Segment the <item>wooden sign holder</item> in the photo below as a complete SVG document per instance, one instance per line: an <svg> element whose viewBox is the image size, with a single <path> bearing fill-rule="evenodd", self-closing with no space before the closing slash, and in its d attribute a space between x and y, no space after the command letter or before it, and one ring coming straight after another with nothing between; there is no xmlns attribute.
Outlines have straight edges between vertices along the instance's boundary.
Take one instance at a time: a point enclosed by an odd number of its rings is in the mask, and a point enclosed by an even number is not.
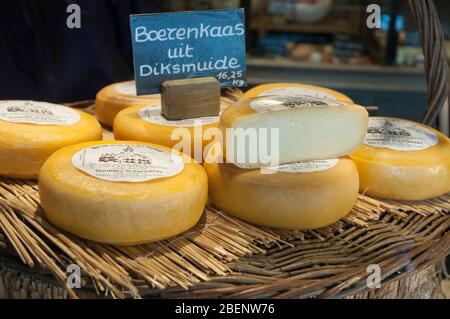
<svg viewBox="0 0 450 319"><path fill-rule="evenodd" d="M219 115L220 109L220 83L215 77L201 77L199 78L173 80L169 80L162 83L161 108L161 114L169 120L178 120Z"/></svg>

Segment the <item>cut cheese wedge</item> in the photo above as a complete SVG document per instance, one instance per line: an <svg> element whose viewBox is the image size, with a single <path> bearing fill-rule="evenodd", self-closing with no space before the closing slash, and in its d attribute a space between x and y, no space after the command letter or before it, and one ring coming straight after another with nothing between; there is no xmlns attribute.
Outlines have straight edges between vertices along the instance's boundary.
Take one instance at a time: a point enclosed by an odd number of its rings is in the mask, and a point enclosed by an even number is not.
<svg viewBox="0 0 450 319"><path fill-rule="evenodd" d="M233 163L242 168L252 168L289 163L305 160L336 158L349 154L362 145L366 132L368 119L368 113L363 107L342 102L301 96L268 96L250 99L242 99L226 109L222 114L220 121L220 126L225 141L224 146L227 162Z"/></svg>
<svg viewBox="0 0 450 319"><path fill-rule="evenodd" d="M102 139L102 130L100 125L94 117L86 113L60 105L43 102L11 100L12 101L0 101L0 175L12 178L32 179L36 178L43 163L53 152L65 146L82 142Z"/></svg>
<svg viewBox="0 0 450 319"><path fill-rule="evenodd" d="M176 150L181 151L194 158L198 161L202 161L204 148L218 135L219 116L180 120L167 120L161 113L161 104L157 103L142 107L138 106L128 108L120 112L116 117L114 124L114 135L117 140L133 140L154 143L172 148L176 147Z"/></svg>
<svg viewBox="0 0 450 319"><path fill-rule="evenodd" d="M128 81L126 82L115 83L105 87L97 93L95 102L96 112L96 116L101 123L111 127L113 126L115 116L122 110L128 107L135 106L142 106L160 102L160 94L136 96L136 92L135 81Z"/></svg>
<svg viewBox="0 0 450 319"><path fill-rule="evenodd" d="M121 245L130 245L156 241L176 235L194 226L202 215L207 199L207 176L203 168L185 155L173 153L167 148L152 144L137 142L104 141L106 142L84 143L66 147L54 153L44 164L39 175L39 191L41 203L47 218L57 227L87 239L99 242Z"/></svg>
<svg viewBox="0 0 450 319"><path fill-rule="evenodd" d="M260 169L242 169L228 163L216 163L209 158L204 162L204 167L208 175L210 203L217 208L240 219L259 225L287 229L312 229L326 226L335 222L349 213L356 201L358 193L358 174L355 164L350 159L346 158L327 160L307 161L279 166L269 169L275 172L271 174L262 174Z"/></svg>
<svg viewBox="0 0 450 319"><path fill-rule="evenodd" d="M273 83L271 84L265 84L257 86L245 92L242 96L242 98L246 98L264 96L274 95L281 96L308 96L320 99L332 100L336 100L348 103L353 104L353 101L347 96L339 92L329 89L323 87L305 84L297 83Z"/></svg>
<svg viewBox="0 0 450 319"><path fill-rule="evenodd" d="M450 139L439 132L419 123L401 119L385 117L370 117L368 131L363 146L351 155L358 167L360 178L360 191L373 197L400 200L423 200L442 195L450 191Z"/></svg>

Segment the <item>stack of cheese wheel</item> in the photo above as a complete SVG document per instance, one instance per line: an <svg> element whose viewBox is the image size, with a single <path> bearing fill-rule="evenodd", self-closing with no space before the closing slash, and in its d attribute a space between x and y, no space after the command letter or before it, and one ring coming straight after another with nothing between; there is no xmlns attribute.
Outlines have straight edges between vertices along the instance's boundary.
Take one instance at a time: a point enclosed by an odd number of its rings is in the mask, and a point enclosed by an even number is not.
<svg viewBox="0 0 450 319"><path fill-rule="evenodd" d="M194 158L198 161L202 161L204 148L214 140L218 130L219 122L219 116L214 116L197 118L180 120L167 120L161 113L161 103L155 103L148 105L131 107L123 110L116 116L113 127L114 135L117 140L133 140L154 143L172 148L182 152Z"/></svg>
<svg viewBox="0 0 450 319"><path fill-rule="evenodd" d="M350 156L357 165L360 177L360 192L376 197L399 200L424 200L442 195L450 191L450 141L448 137L430 127L414 122L397 118L381 117L370 117L369 126L363 146Z"/></svg>
<svg viewBox="0 0 450 319"><path fill-rule="evenodd" d="M103 88L97 93L95 102L96 112L96 116L101 123L111 127L113 126L114 119L120 111L126 108L134 106L142 106L160 102L160 94L148 95L144 95L136 96L136 90L135 81L126 81L128 82L123 82L112 84Z"/></svg>
<svg viewBox="0 0 450 319"><path fill-rule="evenodd" d="M0 176L16 178L32 179L36 178L42 165L51 154L64 146L82 142L100 140L102 139L102 128L95 118L86 113L60 105L43 102L11 100L9 101L0 101Z"/></svg>
<svg viewBox="0 0 450 319"><path fill-rule="evenodd" d="M49 157L41 169L39 177L39 189L41 204L48 219L55 225L62 229L87 239L100 242L119 245L132 245L161 240L178 234L194 226L202 215L207 199L207 177L203 168L186 155L174 152L168 148L150 143L123 141L105 141L76 144L62 148Z"/></svg>
<svg viewBox="0 0 450 319"><path fill-rule="evenodd" d="M300 94L274 95L260 94L270 87L287 91L292 87L304 89L303 85L289 85L284 89L282 84L271 86L257 87L221 114L220 124L224 142L222 148L212 147L204 165L209 181L209 196L211 204L234 216L257 224L288 229L308 229L326 226L346 216L356 201L359 187L358 171L354 162L345 156L351 153L360 147L364 139L367 127L368 113L363 107L352 104L350 99L340 94L341 101L334 97ZM320 90L330 95L331 90L314 87L314 91ZM226 154L220 154L223 148Z"/></svg>

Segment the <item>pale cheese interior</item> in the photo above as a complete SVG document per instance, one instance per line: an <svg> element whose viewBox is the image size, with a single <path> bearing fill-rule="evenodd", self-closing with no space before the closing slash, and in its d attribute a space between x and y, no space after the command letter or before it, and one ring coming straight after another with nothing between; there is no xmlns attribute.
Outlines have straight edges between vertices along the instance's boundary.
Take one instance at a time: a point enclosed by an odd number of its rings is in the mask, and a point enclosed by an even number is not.
<svg viewBox="0 0 450 319"><path fill-rule="evenodd" d="M245 131L235 131L233 136L227 133L227 139L235 138L235 151L230 160L238 166L247 168L273 165L276 158L264 156L272 151L278 154L278 160L280 164L305 160L336 158L346 155L357 149L362 144L367 129L368 115L364 108L356 105L336 106L297 108L287 110L253 114L236 118L232 125L233 128L240 128ZM238 140L243 138L242 134L247 135L249 127L255 129L258 146L257 149L258 154L255 158L255 139L251 140L249 136L245 137L247 142L245 147L238 147ZM278 129L279 139L272 139L276 133L270 129ZM278 140L278 153L276 147L270 148L274 140ZM258 129L267 129L264 134ZM263 138L266 133L269 138ZM245 157L242 157L242 152L245 152ZM267 163L268 159L272 162Z"/></svg>

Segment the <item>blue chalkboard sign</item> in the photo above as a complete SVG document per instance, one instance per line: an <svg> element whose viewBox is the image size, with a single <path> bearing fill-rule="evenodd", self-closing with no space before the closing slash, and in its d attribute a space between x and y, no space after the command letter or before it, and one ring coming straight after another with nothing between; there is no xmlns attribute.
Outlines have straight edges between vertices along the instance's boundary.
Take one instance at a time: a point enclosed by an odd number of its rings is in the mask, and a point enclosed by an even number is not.
<svg viewBox="0 0 450 319"><path fill-rule="evenodd" d="M244 11L240 9L229 9L225 10L216 10L132 15L130 20L131 28L137 95L161 93L161 83L167 80L191 78L195 77L212 76L218 79L223 87L240 87L246 85L246 61Z"/></svg>

